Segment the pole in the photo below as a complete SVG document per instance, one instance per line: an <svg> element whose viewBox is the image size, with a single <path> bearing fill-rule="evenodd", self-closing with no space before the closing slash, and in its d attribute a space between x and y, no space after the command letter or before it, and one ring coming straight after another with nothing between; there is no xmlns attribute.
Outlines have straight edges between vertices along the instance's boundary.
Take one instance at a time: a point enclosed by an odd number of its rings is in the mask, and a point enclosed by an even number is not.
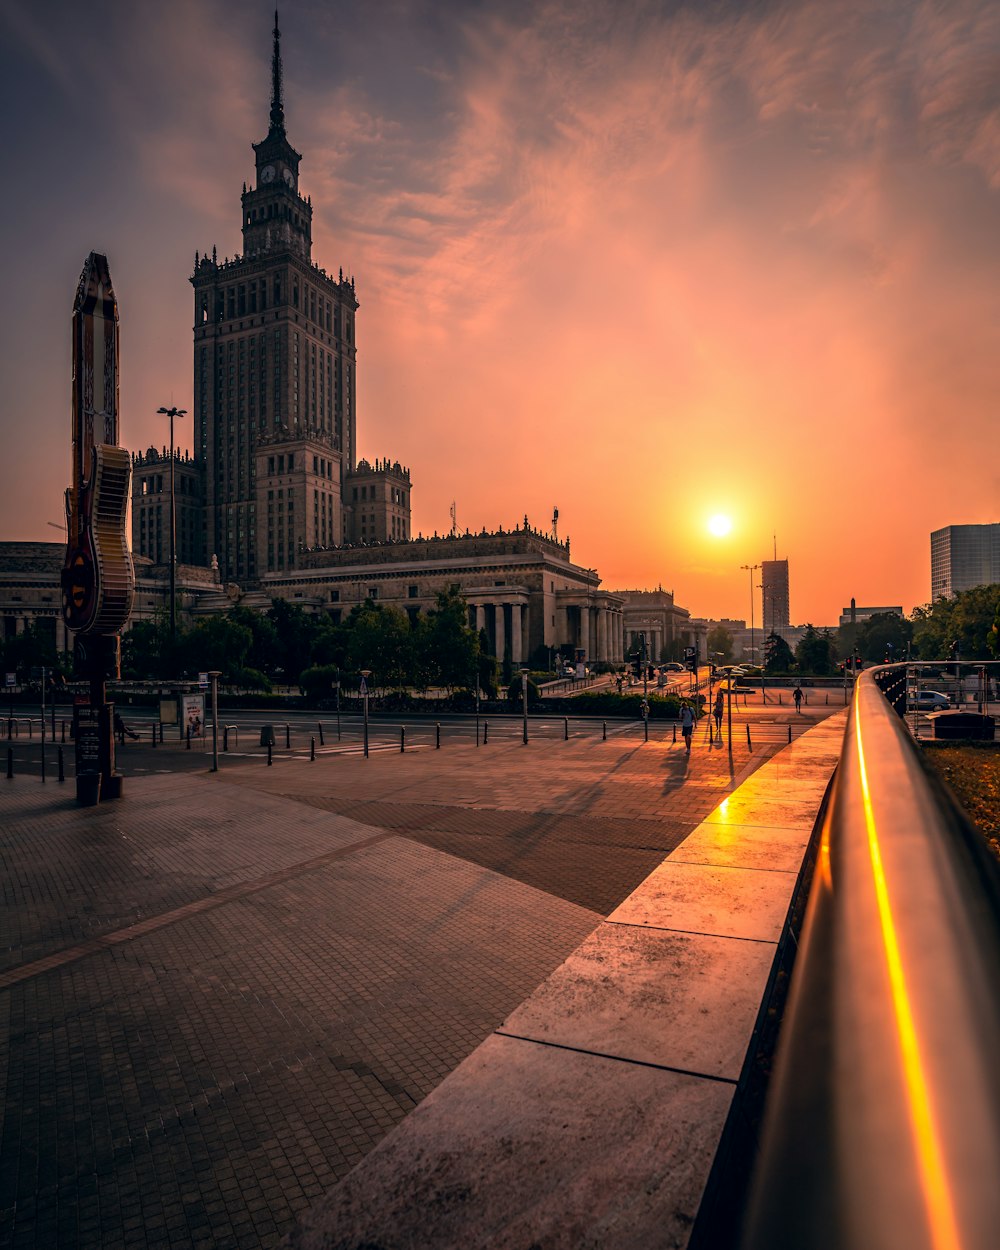
<svg viewBox="0 0 1000 1250"><path fill-rule="evenodd" d="M362 684L363 716L363 751L365 759L369 757L368 688L368 678L371 672L370 670L361 670Z"/></svg>
<svg viewBox="0 0 1000 1250"><path fill-rule="evenodd" d="M521 671L522 693L523 717L523 744L527 745L529 740L528 735L528 712L527 689L527 682L528 670L522 667Z"/></svg>
<svg viewBox="0 0 1000 1250"><path fill-rule="evenodd" d="M213 759L211 772L218 772L218 683L219 671L211 671L209 675L211 680L211 696L213 729L212 734L212 753Z"/></svg>
<svg viewBox="0 0 1000 1250"><path fill-rule="evenodd" d="M338 742L341 741L340 703L340 684L339 679L335 686L336 694L336 709L337 731Z"/></svg>
<svg viewBox="0 0 1000 1250"><path fill-rule="evenodd" d="M162 407L157 410L159 414L168 415L170 425L170 464L169 483L170 505L170 577L169 581L170 605L170 630L171 648L176 642L176 525L174 451L174 418L186 415L186 410L171 406L170 408Z"/></svg>

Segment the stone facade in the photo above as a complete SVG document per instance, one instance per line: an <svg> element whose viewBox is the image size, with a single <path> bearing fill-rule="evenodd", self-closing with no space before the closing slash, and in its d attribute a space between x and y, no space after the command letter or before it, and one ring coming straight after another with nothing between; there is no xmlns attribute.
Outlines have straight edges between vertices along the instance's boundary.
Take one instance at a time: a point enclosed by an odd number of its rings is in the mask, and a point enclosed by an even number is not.
<svg viewBox="0 0 1000 1250"><path fill-rule="evenodd" d="M620 664L623 658L622 600L601 589L598 575L571 562L568 544L526 526L509 531L430 538L304 553L300 567L292 573L262 577L259 588L240 598L246 605L265 609L273 597L285 598L315 612L328 612L339 622L356 605L369 599L397 608L412 618L435 607L437 593L456 588L468 605L470 627L486 632L491 653L515 666L536 660L549 662L562 646L584 651L586 661Z"/></svg>
<svg viewBox="0 0 1000 1250"><path fill-rule="evenodd" d="M65 652L73 649L74 635L66 628L62 613L62 595L60 579L66 552L63 542L0 542L0 619L5 639L19 634L28 626L43 622L43 628L50 631L57 650ZM181 619L192 619L201 605L210 602L231 606L236 596L221 585L217 569L178 563L176 571L176 589ZM142 555L133 557L136 575L136 591L129 626L138 620L151 619L158 613L165 615L169 608L169 564L156 564Z"/></svg>
<svg viewBox="0 0 1000 1250"><path fill-rule="evenodd" d="M132 456L132 551L134 556L145 558L156 564L168 564L170 557L170 457L167 449L150 448ZM188 454L175 449L173 466L176 525L176 559L178 564L202 566L207 562L204 544L204 466Z"/></svg>
<svg viewBox="0 0 1000 1250"><path fill-rule="evenodd" d="M637 651L639 637L645 635L648 659L655 664L663 660L678 658L681 648L686 645L692 645L700 636L694 627L688 611L675 605L673 593L659 590L626 590L614 592L622 603L624 641L626 653ZM704 659L704 644L700 651Z"/></svg>

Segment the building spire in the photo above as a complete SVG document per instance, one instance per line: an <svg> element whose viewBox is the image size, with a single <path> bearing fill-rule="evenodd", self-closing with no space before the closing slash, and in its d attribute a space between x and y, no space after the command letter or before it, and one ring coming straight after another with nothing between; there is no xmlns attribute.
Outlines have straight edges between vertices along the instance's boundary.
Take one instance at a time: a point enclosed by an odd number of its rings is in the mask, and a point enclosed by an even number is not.
<svg viewBox="0 0 1000 1250"><path fill-rule="evenodd" d="M280 47L280 33L278 25L278 12L276 8L273 35L274 40L272 62L272 93L270 111L270 132L284 135L284 117L282 97L282 77Z"/></svg>

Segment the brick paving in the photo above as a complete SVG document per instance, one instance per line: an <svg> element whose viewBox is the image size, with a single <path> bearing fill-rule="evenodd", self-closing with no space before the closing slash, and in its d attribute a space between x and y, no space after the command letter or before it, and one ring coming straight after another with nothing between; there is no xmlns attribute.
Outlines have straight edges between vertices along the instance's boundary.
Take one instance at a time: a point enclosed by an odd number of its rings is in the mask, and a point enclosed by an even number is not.
<svg viewBox="0 0 1000 1250"><path fill-rule="evenodd" d="M696 751L688 761L673 743L571 743L321 759L228 767L223 774L131 778L121 803L77 809L70 788L23 777L0 786L0 857L4 894L0 950L0 1077L4 1090L0 1144L0 1244L20 1247L271 1246L509 1014L716 803L731 780L724 751Z"/></svg>

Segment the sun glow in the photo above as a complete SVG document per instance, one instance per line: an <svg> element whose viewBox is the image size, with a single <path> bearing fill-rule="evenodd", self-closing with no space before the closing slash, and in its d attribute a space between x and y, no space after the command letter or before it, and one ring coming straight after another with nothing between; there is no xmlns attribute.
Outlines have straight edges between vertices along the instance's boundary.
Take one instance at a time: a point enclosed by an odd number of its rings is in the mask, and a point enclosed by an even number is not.
<svg viewBox="0 0 1000 1250"><path fill-rule="evenodd" d="M729 534L732 528L732 520L727 514L716 514L709 518L707 525L708 531L714 536L719 537L723 537Z"/></svg>

